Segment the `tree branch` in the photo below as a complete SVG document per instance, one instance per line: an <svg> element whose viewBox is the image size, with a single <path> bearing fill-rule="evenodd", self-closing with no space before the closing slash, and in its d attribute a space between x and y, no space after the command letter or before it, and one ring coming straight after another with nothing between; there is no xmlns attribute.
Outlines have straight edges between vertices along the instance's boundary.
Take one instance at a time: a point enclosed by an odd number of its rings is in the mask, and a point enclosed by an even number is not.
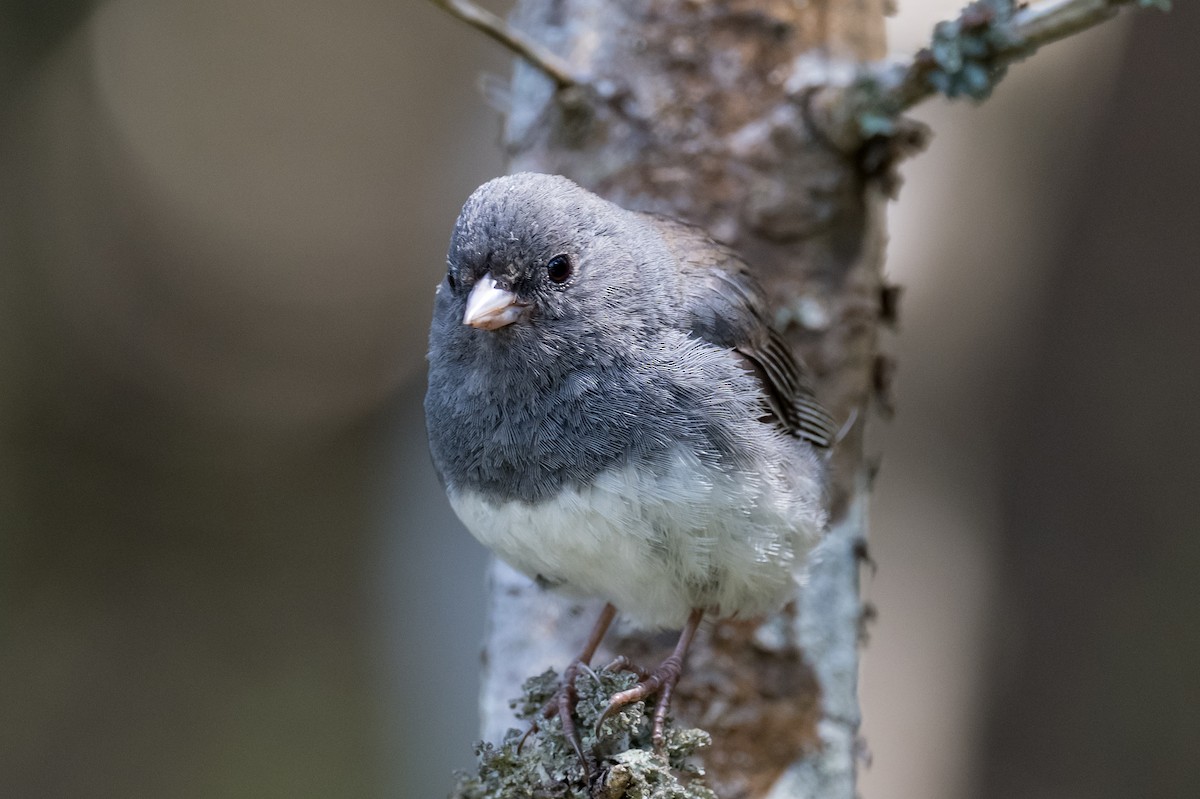
<svg viewBox="0 0 1200 799"><path fill-rule="evenodd" d="M979 101L986 98L1005 75L1008 66L1029 56L1044 45L1059 40L1113 18L1126 6L1169 8L1169 0L1047 0L1022 7L1014 0L977 0L966 6L957 18L936 24L931 43L906 62L890 61L867 66L858 71L851 85L836 88L818 100L828 120L824 134L847 151L873 136L895 134L899 115L937 92L953 99L964 95Z"/></svg>
<svg viewBox="0 0 1200 799"><path fill-rule="evenodd" d="M507 24L503 19L467 0L430 0L453 16L479 30L504 46L551 78L560 89L586 83L566 61Z"/></svg>

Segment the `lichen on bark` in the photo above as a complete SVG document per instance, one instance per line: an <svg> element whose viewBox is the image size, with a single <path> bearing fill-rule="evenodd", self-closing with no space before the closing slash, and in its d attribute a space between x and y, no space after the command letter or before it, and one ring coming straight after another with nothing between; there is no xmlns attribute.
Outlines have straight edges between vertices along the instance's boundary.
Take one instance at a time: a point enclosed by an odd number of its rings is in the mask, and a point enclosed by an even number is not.
<svg viewBox="0 0 1200 799"><path fill-rule="evenodd" d="M476 746L476 765L473 771L462 774L451 799L718 799L703 781L703 771L693 755L712 741L702 730L680 727L669 718L662 752L655 752L651 741L652 709L640 701L615 712L597 731L596 723L613 693L633 686L638 678L630 672L602 669L582 672L576 682L579 700L575 710L583 749L595 758L588 772L563 732L557 713L545 719L541 711L559 688L559 677L552 669L526 681L521 698L512 704L525 729L509 728L500 744L481 743ZM526 734L536 721L536 732Z"/></svg>

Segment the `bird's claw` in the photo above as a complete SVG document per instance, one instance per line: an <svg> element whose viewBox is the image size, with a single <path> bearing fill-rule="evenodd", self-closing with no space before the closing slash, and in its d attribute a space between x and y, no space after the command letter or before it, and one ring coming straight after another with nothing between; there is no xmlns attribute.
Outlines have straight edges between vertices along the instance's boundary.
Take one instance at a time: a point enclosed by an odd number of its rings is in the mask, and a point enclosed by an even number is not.
<svg viewBox="0 0 1200 799"><path fill-rule="evenodd" d="M540 727L537 721L533 720L518 742L516 748L516 754L520 755L526 741L530 736L539 731Z"/></svg>
<svg viewBox="0 0 1200 799"><path fill-rule="evenodd" d="M638 676L639 680L644 680L648 678L651 673L633 662L627 657L623 655L617 657L601 669L607 672L625 671L632 673Z"/></svg>
<svg viewBox="0 0 1200 799"><path fill-rule="evenodd" d="M597 736L604 722L621 709L636 702L643 701L656 694L658 695L653 716L652 739L655 749L661 751L665 744L665 723L672 693L682 674L682 659L673 654L665 660L652 672L647 675L641 670L626 661L620 665L642 676L640 682L632 688L617 693L612 696L609 703L596 722L595 729ZM623 657L616 660L623 661Z"/></svg>
<svg viewBox="0 0 1200 799"><path fill-rule="evenodd" d="M563 734L578 757L583 768L585 779L589 779L593 769L594 759L585 752L574 719L574 710L578 697L575 687L575 681L580 670L592 671L583 661L576 659L564 671L560 686L542 708L538 715L547 721L557 714L560 719ZM517 754L520 754L526 740L541 728L536 717L522 736L517 745Z"/></svg>

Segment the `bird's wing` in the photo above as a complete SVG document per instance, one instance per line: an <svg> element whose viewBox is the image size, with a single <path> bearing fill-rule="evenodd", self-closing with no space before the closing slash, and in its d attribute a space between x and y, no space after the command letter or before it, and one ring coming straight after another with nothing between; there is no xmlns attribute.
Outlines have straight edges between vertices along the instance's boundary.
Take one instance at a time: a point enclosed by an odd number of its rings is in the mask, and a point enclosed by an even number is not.
<svg viewBox="0 0 1200 799"><path fill-rule="evenodd" d="M789 433L820 447L830 447L834 440L836 427L828 412L817 402L806 370L769 322L765 297L743 261L732 250L714 241L700 228L666 217L653 215L653 222L681 263L684 299L690 315L691 333L701 339L736 352L762 384L770 419Z"/></svg>

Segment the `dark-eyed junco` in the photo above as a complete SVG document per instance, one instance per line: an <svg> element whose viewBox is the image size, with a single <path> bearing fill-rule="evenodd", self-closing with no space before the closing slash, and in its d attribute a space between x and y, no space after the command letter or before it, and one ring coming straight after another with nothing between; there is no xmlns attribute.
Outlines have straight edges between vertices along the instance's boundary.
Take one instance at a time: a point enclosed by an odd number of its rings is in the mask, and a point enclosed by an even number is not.
<svg viewBox="0 0 1200 799"><path fill-rule="evenodd" d="M550 587L608 602L581 658L566 671L558 709L573 740L571 685L576 669L591 658L616 610L646 628L684 628L676 652L636 688L614 697L610 710L657 693L656 741L688 646L703 614L750 616L776 610L788 599L796 570L824 528L822 448L832 443L831 419L816 402L800 367L769 323L762 294L739 257L697 228L669 218L625 210L558 176L524 173L491 180L469 197L452 232L446 277L437 289L429 352L429 384L425 405L432 457L456 513L470 531L511 565Z"/></svg>

